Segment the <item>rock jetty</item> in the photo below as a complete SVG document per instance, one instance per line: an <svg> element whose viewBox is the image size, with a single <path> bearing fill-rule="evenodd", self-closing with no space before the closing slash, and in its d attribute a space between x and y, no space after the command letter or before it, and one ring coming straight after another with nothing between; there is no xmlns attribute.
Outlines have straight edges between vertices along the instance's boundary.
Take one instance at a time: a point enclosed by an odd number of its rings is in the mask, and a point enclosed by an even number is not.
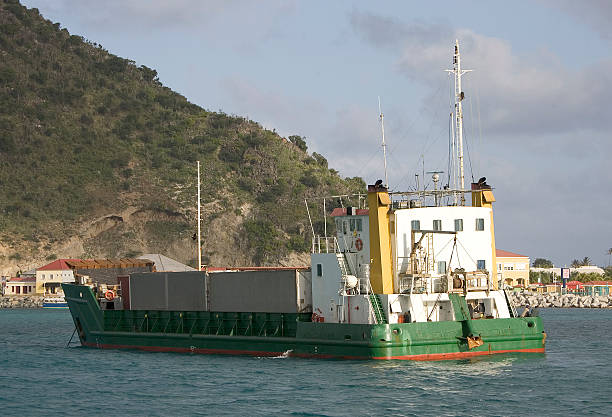
<svg viewBox="0 0 612 417"><path fill-rule="evenodd" d="M42 308L43 302L44 297L40 296L0 296L0 309L7 308Z"/></svg>
<svg viewBox="0 0 612 417"><path fill-rule="evenodd" d="M554 293L544 294L524 292L525 293L511 293L511 299L515 306L524 308L527 304L531 307L546 308L612 308L612 296L583 296L572 294L560 294Z"/></svg>
<svg viewBox="0 0 612 417"><path fill-rule="evenodd" d="M612 308L612 296L581 296L573 294L565 294L561 295L556 293L544 294L524 292L525 293L511 293L511 299L514 305L518 307L524 307L528 304L530 307L547 308ZM0 296L0 309L9 308L42 308L43 296Z"/></svg>

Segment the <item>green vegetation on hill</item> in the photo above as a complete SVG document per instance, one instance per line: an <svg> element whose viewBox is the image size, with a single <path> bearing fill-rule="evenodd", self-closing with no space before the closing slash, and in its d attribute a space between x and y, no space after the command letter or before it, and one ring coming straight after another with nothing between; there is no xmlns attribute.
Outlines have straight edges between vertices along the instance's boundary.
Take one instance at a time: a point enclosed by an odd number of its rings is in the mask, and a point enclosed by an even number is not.
<svg viewBox="0 0 612 417"><path fill-rule="evenodd" d="M193 234L195 202L195 161L200 160L203 168L202 201L204 205L204 234L215 220L225 218L240 222L234 236L235 246L249 255L248 259L258 264L274 263L292 251L305 252L309 246L310 238L304 199L316 196L363 191L366 184L359 178L342 179L321 154L308 155L305 138L292 136L287 140L245 118L204 110L161 84L155 70L109 53L102 46L70 33L64 28L43 18L36 9L27 9L16 1L4 0L0 5L0 210L0 244L13 248L13 253L0 260L0 265L11 256L27 257L52 254L61 241L78 236L83 242L84 256L120 256L146 249L164 251L175 241L188 239ZM112 215L130 208L145 214L128 225L126 219L113 217L111 226L94 235L83 235L85 226L98 218ZM217 239L209 234L204 253L216 253L216 262L233 263L227 247L215 247ZM323 227L321 212L313 213L316 231ZM182 261L193 259L193 254L184 254Z"/></svg>

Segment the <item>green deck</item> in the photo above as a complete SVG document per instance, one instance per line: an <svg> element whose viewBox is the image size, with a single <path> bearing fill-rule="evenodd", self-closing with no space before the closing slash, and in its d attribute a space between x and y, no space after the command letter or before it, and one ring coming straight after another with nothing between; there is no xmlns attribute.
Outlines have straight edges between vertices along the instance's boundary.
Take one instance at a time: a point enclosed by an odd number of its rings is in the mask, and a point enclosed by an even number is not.
<svg viewBox="0 0 612 417"><path fill-rule="evenodd" d="M347 324L311 322L311 314L249 313L228 313L197 311L175 312L171 311L101 310L90 288L86 286L62 284L82 345L103 348L126 348L147 350L204 353L245 354L264 356L274 356L289 352L291 356L373 359L406 359L423 360L448 359L503 352L544 352L545 337L539 317L394 324ZM470 350L465 339L469 335L480 335L485 344Z"/></svg>

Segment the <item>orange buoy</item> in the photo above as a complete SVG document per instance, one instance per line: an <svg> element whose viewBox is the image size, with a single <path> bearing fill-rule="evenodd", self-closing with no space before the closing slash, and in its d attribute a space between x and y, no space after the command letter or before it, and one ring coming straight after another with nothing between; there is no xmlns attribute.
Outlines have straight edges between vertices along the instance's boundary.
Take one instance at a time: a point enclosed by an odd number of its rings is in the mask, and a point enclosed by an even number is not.
<svg viewBox="0 0 612 417"><path fill-rule="evenodd" d="M111 290L107 290L105 294L105 298L109 301L112 301L115 297L115 295L113 291Z"/></svg>

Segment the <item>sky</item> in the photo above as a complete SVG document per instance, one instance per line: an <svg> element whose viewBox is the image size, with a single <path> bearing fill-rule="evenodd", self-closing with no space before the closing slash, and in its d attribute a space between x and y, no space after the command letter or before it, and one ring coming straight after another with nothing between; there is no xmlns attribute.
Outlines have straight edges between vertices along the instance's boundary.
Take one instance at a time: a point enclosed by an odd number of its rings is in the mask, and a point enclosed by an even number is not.
<svg viewBox="0 0 612 417"><path fill-rule="evenodd" d="M444 70L452 67L453 42L459 39L463 68L474 70L463 77L467 180L486 176L495 193L494 215L497 247L535 258L544 257L561 267L588 256L597 265L607 266L612 240L612 117L607 106L612 90L612 2L605 0L557 0L464 2L372 1L190 0L24 0L25 6L38 8L45 17L120 56L157 70L161 82L204 108L247 117L284 136L295 134L305 137L310 151L322 154L343 177L361 176L369 184L384 176L378 104L380 98L384 115L390 190L401 191L415 189L415 173L438 170L448 172L449 115L451 111L452 79ZM426 187L433 186L427 175Z"/></svg>

